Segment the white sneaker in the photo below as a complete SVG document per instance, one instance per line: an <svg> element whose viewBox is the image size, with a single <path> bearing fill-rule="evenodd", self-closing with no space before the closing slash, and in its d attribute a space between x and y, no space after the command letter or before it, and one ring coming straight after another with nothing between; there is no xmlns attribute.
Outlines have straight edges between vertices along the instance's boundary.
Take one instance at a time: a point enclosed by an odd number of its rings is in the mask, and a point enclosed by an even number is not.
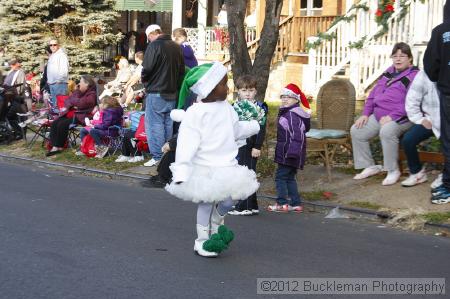
<svg viewBox="0 0 450 299"><path fill-rule="evenodd" d="M423 183L427 181L427 175L425 170L424 167L421 171L415 174L410 174L410 175L406 180L402 181L401 185L405 187L409 187L414 186L418 184Z"/></svg>
<svg viewBox="0 0 450 299"><path fill-rule="evenodd" d="M393 171L388 171L388 173L385 179L383 180L382 185L385 186L392 185L396 183L399 179L401 175L401 173L398 169Z"/></svg>
<svg viewBox="0 0 450 299"><path fill-rule="evenodd" d="M132 157L128 156L121 155L114 161L118 163L130 161L131 158L132 160Z"/></svg>
<svg viewBox="0 0 450 299"><path fill-rule="evenodd" d="M371 176L373 176L381 172L382 170L382 169L381 165L374 165L364 169L361 173L358 174L353 177L354 180L359 180L367 178Z"/></svg>
<svg viewBox="0 0 450 299"><path fill-rule="evenodd" d="M144 166L149 167L156 166L159 162L159 160L154 160L153 158L148 161L149 162L144 163Z"/></svg>
<svg viewBox="0 0 450 299"><path fill-rule="evenodd" d="M75 155L78 156L84 156L85 154L79 150L75 152Z"/></svg>
<svg viewBox="0 0 450 299"><path fill-rule="evenodd" d="M140 162L144 160L144 157L142 156L137 156L130 158L128 161L128 162L133 163Z"/></svg>
<svg viewBox="0 0 450 299"><path fill-rule="evenodd" d="M442 185L442 180L443 174L441 174L443 173L439 174L437 178L434 180L430 186L433 190L434 189Z"/></svg>

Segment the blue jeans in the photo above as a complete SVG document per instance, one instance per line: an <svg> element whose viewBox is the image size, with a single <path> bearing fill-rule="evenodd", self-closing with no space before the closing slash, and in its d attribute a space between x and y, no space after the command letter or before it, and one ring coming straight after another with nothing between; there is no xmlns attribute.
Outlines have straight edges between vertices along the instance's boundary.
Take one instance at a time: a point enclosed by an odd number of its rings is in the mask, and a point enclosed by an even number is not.
<svg viewBox="0 0 450 299"><path fill-rule="evenodd" d="M171 138L173 134L173 122L170 117L171 110L175 108L176 100L166 99L159 94L148 94L146 97L145 124L145 129L147 137L149 141L149 149L153 159L158 161L162 158L162 153L161 149L165 142Z"/></svg>
<svg viewBox="0 0 450 299"><path fill-rule="evenodd" d="M102 136L99 130L92 128L88 131L87 129L83 128L80 132L80 139L83 140L83 138L87 135L91 135L92 139L93 138L96 145L103 145L102 138Z"/></svg>
<svg viewBox="0 0 450 299"><path fill-rule="evenodd" d="M402 144L405 154L407 158L408 167L411 174L415 174L419 172L422 168L417 149L417 146L423 141L433 136L433 133L431 129L427 129L422 125L415 124L405 133L402 139Z"/></svg>
<svg viewBox="0 0 450 299"><path fill-rule="evenodd" d="M49 85L49 86L51 97L51 101L53 106L56 106L56 96L59 95L67 95L68 84L66 83L56 83Z"/></svg>
<svg viewBox="0 0 450 299"><path fill-rule="evenodd" d="M299 206L301 203L300 195L299 194L296 180L297 168L280 164L279 164L276 172L275 181L277 193L277 198L276 200L278 205L283 205L288 203L287 198L289 197L291 200L290 206Z"/></svg>

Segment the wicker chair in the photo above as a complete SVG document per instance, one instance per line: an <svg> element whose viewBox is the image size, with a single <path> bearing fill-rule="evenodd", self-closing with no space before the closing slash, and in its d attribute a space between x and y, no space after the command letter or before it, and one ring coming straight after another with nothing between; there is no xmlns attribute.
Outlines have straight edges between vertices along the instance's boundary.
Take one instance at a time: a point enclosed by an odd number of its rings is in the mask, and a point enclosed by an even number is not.
<svg viewBox="0 0 450 299"><path fill-rule="evenodd" d="M318 152L323 159L326 167L329 181L331 181L331 170L334 159L335 152L339 146L344 146L351 150L350 129L354 121L355 109L355 89L348 79L332 79L321 87L317 97L317 104L316 108L317 114L317 125L316 129L321 130L341 130L341 137L337 138L331 138L324 135L324 139L307 138L307 152Z"/></svg>

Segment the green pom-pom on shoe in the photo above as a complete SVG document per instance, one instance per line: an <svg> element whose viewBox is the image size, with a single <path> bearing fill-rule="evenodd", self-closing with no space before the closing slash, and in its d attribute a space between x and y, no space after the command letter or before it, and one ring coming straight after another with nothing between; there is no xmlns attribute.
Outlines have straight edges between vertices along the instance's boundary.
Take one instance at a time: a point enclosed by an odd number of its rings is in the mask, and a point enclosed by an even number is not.
<svg viewBox="0 0 450 299"><path fill-rule="evenodd" d="M228 245L234 238L234 233L224 225L220 225L218 229L218 233L225 244Z"/></svg>
<svg viewBox="0 0 450 299"><path fill-rule="evenodd" d="M219 234L213 234L210 238L210 239L204 242L203 245L203 249L210 252L214 252L219 253L228 248L227 243L226 245Z"/></svg>

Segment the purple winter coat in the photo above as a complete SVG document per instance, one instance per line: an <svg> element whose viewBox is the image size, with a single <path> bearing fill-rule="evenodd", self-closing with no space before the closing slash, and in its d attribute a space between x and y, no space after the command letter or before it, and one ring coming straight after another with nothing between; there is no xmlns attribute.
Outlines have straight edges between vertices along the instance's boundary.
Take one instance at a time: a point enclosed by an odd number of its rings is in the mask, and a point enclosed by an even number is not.
<svg viewBox="0 0 450 299"><path fill-rule="evenodd" d="M275 151L275 162L280 164L302 169L306 159L306 132L308 132L310 128L310 115L301 108L297 104L287 107L281 107L278 114L277 133L277 141Z"/></svg>
<svg viewBox="0 0 450 299"><path fill-rule="evenodd" d="M122 107L116 107L114 108L105 108L103 111L102 117L102 121L101 123L94 126L95 129L99 130L101 135L104 136L108 135L108 133L113 136L117 135L118 131L118 129L109 129L109 127L114 126L120 126L122 125L122 121L123 111Z"/></svg>
<svg viewBox="0 0 450 299"><path fill-rule="evenodd" d="M378 122L381 117L389 115L393 121L402 122L407 121L407 114L405 108L405 99L410 86L418 72L418 68L413 66L394 76L395 69L391 65L383 74L367 98L364 108L363 115L369 116L373 113Z"/></svg>

